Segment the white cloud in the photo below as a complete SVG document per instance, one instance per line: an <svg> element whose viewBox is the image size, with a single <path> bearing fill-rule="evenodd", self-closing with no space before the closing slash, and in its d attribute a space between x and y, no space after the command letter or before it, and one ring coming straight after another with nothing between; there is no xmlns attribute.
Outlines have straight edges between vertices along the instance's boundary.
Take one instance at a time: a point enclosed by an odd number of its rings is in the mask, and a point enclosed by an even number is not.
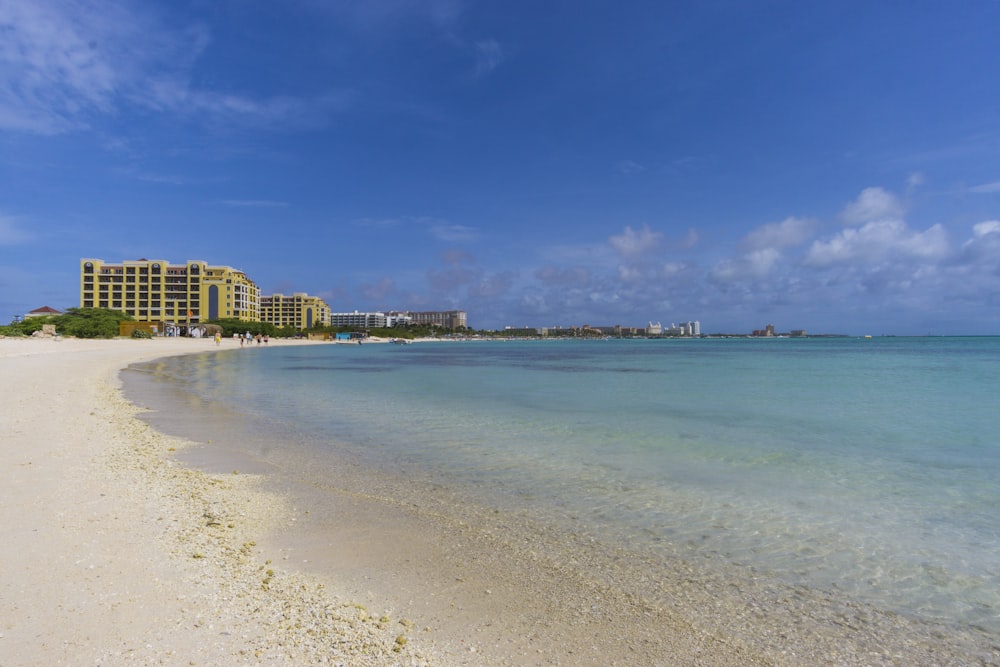
<svg viewBox="0 0 1000 667"><path fill-rule="evenodd" d="M784 248L803 244L810 238L817 226L815 220L793 217L789 217L780 222L765 224L751 231L743 240L743 246L752 249L777 248Z"/></svg>
<svg viewBox="0 0 1000 667"><path fill-rule="evenodd" d="M648 226L644 225L638 232L627 225L621 235L613 236L609 239L609 243L614 250L624 257L638 257L659 247L663 237L662 233L652 231Z"/></svg>
<svg viewBox="0 0 1000 667"><path fill-rule="evenodd" d="M1000 234L1000 221L995 220L991 220L975 224L973 227L973 233L976 238L980 238L990 234Z"/></svg>
<svg viewBox="0 0 1000 667"><path fill-rule="evenodd" d="M994 267L1000 265L1000 221L993 220L976 223L973 227L973 236L962 245L962 265L969 267L984 265L988 267Z"/></svg>
<svg viewBox="0 0 1000 667"><path fill-rule="evenodd" d="M860 261L870 262L907 257L935 258L947 255L948 245L946 233L940 225L935 225L924 232L914 232L900 220L881 220L868 223L858 228L845 229L827 241L818 240L813 243L805 258L805 265L819 267L852 263Z"/></svg>
<svg viewBox="0 0 1000 667"><path fill-rule="evenodd" d="M924 232L912 233L906 238L902 240L899 247L905 253L912 257L921 258L937 259L945 257L949 251L949 245L946 231L941 225L935 224Z"/></svg>
<svg viewBox="0 0 1000 667"><path fill-rule="evenodd" d="M845 224L858 225L874 221L889 219L899 219L903 213L903 206L894 195L879 187L870 187L863 190L855 200L846 206L841 216Z"/></svg>

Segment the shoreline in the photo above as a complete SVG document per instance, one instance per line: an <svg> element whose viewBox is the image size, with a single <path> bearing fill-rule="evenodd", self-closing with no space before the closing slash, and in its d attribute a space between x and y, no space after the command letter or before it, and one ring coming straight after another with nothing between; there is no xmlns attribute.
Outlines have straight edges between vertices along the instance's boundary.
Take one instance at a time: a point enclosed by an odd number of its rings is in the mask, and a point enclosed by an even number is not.
<svg viewBox="0 0 1000 667"><path fill-rule="evenodd" d="M6 379L21 388L0 414L5 443L0 512L5 572L0 578L0 664L120 663L207 664L491 665L675 665L1000 664L999 649L940 634L942 628L915 628L906 620L809 591L776 588L727 571L709 573L703 566L677 561L650 567L571 535L552 535L545 525L466 506L446 493L412 496L393 492L394 480L384 479L368 494L352 489L354 470L342 471L342 486L332 489L341 510L325 517L313 498L268 482L267 476L200 471L179 462L174 454L197 442L164 434L147 425L122 393L120 371L131 363L219 349L210 340L174 339L93 341L0 339L0 363ZM318 343L279 341L270 345Z"/></svg>
<svg viewBox="0 0 1000 667"><path fill-rule="evenodd" d="M207 401L184 399L182 391L177 403L158 405L169 416L184 406L197 407L182 424L172 418L152 423L206 443L200 465L221 470L257 461L267 471L268 488L293 501L297 518L275 534L269 544L297 567L336 582L334 589L420 621L419 633L451 656L462 647L479 657L454 664L706 664L816 665L823 664L999 664L985 637L971 626L938 624L907 617L867 604L846 593L786 583L720 558L692 558L678 547L647 553L625 535L601 535L560 512L543 517L531 507L494 506L474 488L461 489L388 460L374 466L335 445L337 433L322 436L321 450L307 444L308 434L289 435L289 425L272 425L266 417L248 423L239 407L216 410ZM227 438L226 428L236 422L240 431ZM314 456L331 445L338 454ZM165 371L168 378L181 378L176 369Z"/></svg>

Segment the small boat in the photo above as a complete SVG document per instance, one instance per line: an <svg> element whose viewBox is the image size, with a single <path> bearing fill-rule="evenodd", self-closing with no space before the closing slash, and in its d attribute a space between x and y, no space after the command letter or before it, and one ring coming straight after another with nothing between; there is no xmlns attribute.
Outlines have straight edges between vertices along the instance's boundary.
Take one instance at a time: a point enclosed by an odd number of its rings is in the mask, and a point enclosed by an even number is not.
<svg viewBox="0 0 1000 667"><path fill-rule="evenodd" d="M398 344L407 345L412 343L412 341L408 339L400 338L393 338L389 341L394 344Z"/></svg>

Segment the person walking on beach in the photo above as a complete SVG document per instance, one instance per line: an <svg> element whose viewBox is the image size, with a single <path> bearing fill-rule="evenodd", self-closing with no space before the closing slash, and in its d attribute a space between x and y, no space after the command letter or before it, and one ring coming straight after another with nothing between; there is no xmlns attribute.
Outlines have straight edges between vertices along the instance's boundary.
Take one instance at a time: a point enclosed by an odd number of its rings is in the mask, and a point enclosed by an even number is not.
<svg viewBox="0 0 1000 667"><path fill-rule="evenodd" d="M221 332L216 332L214 337L215 343L218 347L220 345L221 341Z"/></svg>

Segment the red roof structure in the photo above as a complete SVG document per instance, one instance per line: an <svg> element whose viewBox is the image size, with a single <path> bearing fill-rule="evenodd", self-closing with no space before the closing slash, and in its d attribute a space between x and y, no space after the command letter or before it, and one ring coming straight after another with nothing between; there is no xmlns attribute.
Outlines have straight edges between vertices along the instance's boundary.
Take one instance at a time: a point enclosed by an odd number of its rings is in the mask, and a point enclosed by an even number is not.
<svg viewBox="0 0 1000 667"><path fill-rule="evenodd" d="M48 306L44 306L33 310L28 313L29 316L41 316L58 315L63 312Z"/></svg>

